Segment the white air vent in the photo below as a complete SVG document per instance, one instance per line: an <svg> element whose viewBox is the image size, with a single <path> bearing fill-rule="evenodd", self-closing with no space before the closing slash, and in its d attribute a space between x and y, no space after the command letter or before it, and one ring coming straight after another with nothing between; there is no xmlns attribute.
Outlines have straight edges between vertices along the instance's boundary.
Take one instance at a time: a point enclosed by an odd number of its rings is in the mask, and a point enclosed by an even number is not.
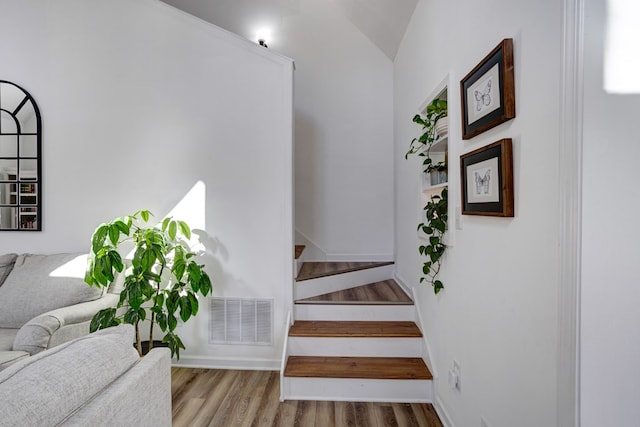
<svg viewBox="0 0 640 427"><path fill-rule="evenodd" d="M209 343L215 344L272 345L272 324L273 300L267 299L214 298L210 298L210 314Z"/></svg>

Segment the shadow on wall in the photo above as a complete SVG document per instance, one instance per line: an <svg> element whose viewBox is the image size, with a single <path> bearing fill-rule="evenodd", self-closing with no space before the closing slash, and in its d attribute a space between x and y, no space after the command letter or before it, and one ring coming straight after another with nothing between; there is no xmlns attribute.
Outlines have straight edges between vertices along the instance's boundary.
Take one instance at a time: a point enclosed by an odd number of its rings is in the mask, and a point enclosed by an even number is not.
<svg viewBox="0 0 640 427"><path fill-rule="evenodd" d="M179 202L165 215L160 218L159 222L168 217L185 221L192 229L192 238L189 243L190 249L197 253L198 263L203 264L211 277L213 286L213 297L225 296L230 290L231 285L235 296L246 295L250 290L243 281L230 275L222 266L229 261L229 252L225 245L216 237L211 235L207 232L206 215L206 184L202 181L197 181Z"/></svg>
<svg viewBox="0 0 640 427"><path fill-rule="evenodd" d="M296 109L295 116L295 228L312 240L317 240L317 236L322 235L322 226L320 222L324 217L323 212L323 202L322 197L323 179L322 172L329 171L323 148L324 138L322 130L314 121L312 117L303 111Z"/></svg>
<svg viewBox="0 0 640 427"><path fill-rule="evenodd" d="M229 281L220 279L226 276L221 261L227 261L229 256L227 249L218 238L210 236L205 230L199 229L192 229L192 233L198 237L199 244L203 247L198 251L197 259L198 263L205 265L212 280L214 291L212 295L214 297L219 296L222 292L221 287Z"/></svg>

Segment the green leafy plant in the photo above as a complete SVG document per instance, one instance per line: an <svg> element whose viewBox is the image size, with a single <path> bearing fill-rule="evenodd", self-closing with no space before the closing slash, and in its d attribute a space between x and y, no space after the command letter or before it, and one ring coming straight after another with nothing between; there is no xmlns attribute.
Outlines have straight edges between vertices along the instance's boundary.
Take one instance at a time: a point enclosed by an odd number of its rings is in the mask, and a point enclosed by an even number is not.
<svg viewBox="0 0 640 427"><path fill-rule="evenodd" d="M433 195L424 207L425 220L418 225L418 230L428 236L428 243L419 247L420 255L427 257L422 269L423 275L419 283L428 282L433 286L436 295L444 288L443 283L437 278L441 268L442 258L446 250L444 242L444 235L446 231L448 218L448 191L445 186L439 195ZM431 156L431 149L437 138L435 127L438 120L447 116L447 100L435 99L427 106L424 115L416 114L412 121L422 127L422 134L411 141L409 149L405 155L405 160L411 155L423 156L423 173L429 173L437 171L445 171L447 167L446 161L434 162Z"/></svg>
<svg viewBox="0 0 640 427"><path fill-rule="evenodd" d="M202 266L195 261L196 254L191 251L186 240L191 239L191 230L185 222L166 218L157 226L147 225L152 214L146 210L141 210L130 216L120 217L97 227L92 236L85 281L91 286L108 287L116 278L116 273L124 272L124 283L117 306L99 311L93 318L90 325L90 332L124 323L134 324L136 332L136 345L138 352L142 357L140 322L150 320L149 349L153 347L154 328L156 324L164 334L162 341L170 348L172 355L179 359L179 351L186 348L175 331L179 317L184 323L198 313L198 295L206 296L212 292L211 279ZM131 251L133 245L133 258L128 262L121 252L127 248Z"/></svg>
<svg viewBox="0 0 640 427"><path fill-rule="evenodd" d="M434 194L424 208L426 221L418 225L418 230L429 236L429 244L419 246L419 253L429 259L424 262L422 271L424 275L420 280L421 283L426 281L432 284L435 294L439 293L444 287L443 283L437 279L441 267L442 257L445 254L446 246L443 241L444 236L448 219L448 193L447 188L444 188L439 196Z"/></svg>
<svg viewBox="0 0 640 427"><path fill-rule="evenodd" d="M421 157L424 157L423 164L425 173L438 170L446 170L445 162L440 162L434 163L430 155L431 146L437 141L437 135L435 129L435 125L438 120L447 116L447 100L435 99L427 106L424 115L416 114L412 121L422 127L422 133L418 138L414 138L410 144L409 149L405 155L406 160L409 155L416 154Z"/></svg>

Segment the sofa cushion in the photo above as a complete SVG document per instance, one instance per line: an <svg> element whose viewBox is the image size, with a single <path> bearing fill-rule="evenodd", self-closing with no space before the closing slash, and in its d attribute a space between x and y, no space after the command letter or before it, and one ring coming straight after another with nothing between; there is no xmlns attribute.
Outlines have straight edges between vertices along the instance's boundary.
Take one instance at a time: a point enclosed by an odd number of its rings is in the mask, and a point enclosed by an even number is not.
<svg viewBox="0 0 640 427"><path fill-rule="evenodd" d="M101 298L104 292L104 288L90 287L84 281L84 274L86 266L86 255L76 254L32 255L19 255L12 270L0 288L0 328L19 328L31 319L51 310Z"/></svg>
<svg viewBox="0 0 640 427"><path fill-rule="evenodd" d="M13 268L15 261L17 257L17 254L7 254L3 255L0 255L0 285L1 287L6 278L9 274Z"/></svg>
<svg viewBox="0 0 640 427"><path fill-rule="evenodd" d="M29 357L29 353L21 351L0 351L0 372L9 366L10 366L18 361L23 359Z"/></svg>
<svg viewBox="0 0 640 427"><path fill-rule="evenodd" d="M103 330L75 340L17 362L0 372L0 420L7 425L25 425L25 419L31 425L57 425L100 393L140 360L132 345L134 338L134 329L130 324Z"/></svg>
<svg viewBox="0 0 640 427"><path fill-rule="evenodd" d="M19 329L0 329L0 351L7 351L12 350L15 337Z"/></svg>

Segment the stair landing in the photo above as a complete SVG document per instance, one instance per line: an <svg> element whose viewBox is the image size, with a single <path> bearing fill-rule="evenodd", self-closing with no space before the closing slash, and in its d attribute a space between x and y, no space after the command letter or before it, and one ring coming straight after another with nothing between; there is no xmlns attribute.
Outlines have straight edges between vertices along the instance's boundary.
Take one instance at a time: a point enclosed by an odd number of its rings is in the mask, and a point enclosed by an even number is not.
<svg viewBox="0 0 640 427"><path fill-rule="evenodd" d="M297 304L348 304L352 305L356 304L371 305L414 305L411 299L393 279L387 280L338 291L302 299L296 301Z"/></svg>
<svg viewBox="0 0 640 427"><path fill-rule="evenodd" d="M393 264L393 262L304 262L300 271L295 281L301 281L351 272L356 271L384 266Z"/></svg>

